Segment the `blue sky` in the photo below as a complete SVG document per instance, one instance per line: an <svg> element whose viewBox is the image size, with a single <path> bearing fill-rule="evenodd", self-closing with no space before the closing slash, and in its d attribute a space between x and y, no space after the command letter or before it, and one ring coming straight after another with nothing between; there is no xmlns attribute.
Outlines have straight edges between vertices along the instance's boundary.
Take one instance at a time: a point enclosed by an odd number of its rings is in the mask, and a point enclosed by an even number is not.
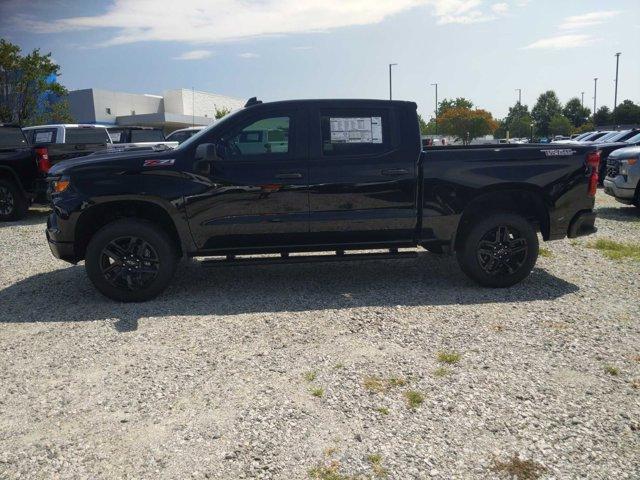
<svg viewBox="0 0 640 480"><path fill-rule="evenodd" d="M522 88L523 103L532 105L541 92L553 88L564 102L585 90L585 105L593 106L593 77L598 77L598 105L614 103L615 52L622 51L618 98L640 102L640 2L636 0L528 0L493 1L473 0L77 0L0 0L0 35L28 51L36 47L52 53L62 70L62 83L71 89L92 87L138 93L161 94L163 90L183 87L246 98L253 96L266 100L294 98L388 98L388 63L397 63L393 75L394 99L414 100L427 118L434 110L434 89L429 84L439 82L439 98L464 96L501 118L517 98L516 88Z"/></svg>

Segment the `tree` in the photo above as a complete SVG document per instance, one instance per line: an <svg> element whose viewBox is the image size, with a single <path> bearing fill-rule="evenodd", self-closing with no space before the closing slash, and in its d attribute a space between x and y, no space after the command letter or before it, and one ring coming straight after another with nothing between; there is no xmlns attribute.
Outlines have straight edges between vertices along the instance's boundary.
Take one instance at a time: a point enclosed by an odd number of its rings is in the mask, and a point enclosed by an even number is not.
<svg viewBox="0 0 640 480"><path fill-rule="evenodd" d="M559 114L554 116L551 120L549 124L549 133L552 135L562 135L567 136L571 134L573 127L572 123L566 116Z"/></svg>
<svg viewBox="0 0 640 480"><path fill-rule="evenodd" d="M216 106L215 111L215 119L219 119L222 118L231 112L231 110L230 109L226 107L221 107L219 110Z"/></svg>
<svg viewBox="0 0 640 480"><path fill-rule="evenodd" d="M587 121L587 122L577 128L577 129L573 132L578 134L583 133L590 132L596 129L594 125L591 121Z"/></svg>
<svg viewBox="0 0 640 480"><path fill-rule="evenodd" d="M446 110L457 107L462 108L469 109L473 108L473 103L469 100L462 97L459 97L455 99L445 99L440 102L438 111L439 115L443 114Z"/></svg>
<svg viewBox="0 0 640 480"><path fill-rule="evenodd" d="M423 135L434 135L436 131L435 122L436 121L432 118L428 121L430 122L425 122L425 121L420 114L418 114L418 118L420 129L420 134Z"/></svg>
<svg viewBox="0 0 640 480"><path fill-rule="evenodd" d="M636 104L630 100L625 100L620 104L619 104L615 110L615 124L640 124L640 106Z"/></svg>
<svg viewBox="0 0 640 480"><path fill-rule="evenodd" d="M27 125L35 123L50 123L54 120L68 122L73 121L69 112L68 104L65 100L67 93L66 88L56 81L60 74L60 67L52 61L50 53L42 55L38 48L25 56L21 55L21 49L17 46L0 38L0 122L15 123L22 125Z"/></svg>
<svg viewBox="0 0 640 480"><path fill-rule="evenodd" d="M593 122L596 126L609 125L613 124L613 116L610 110L607 106L603 106L598 109L593 118Z"/></svg>
<svg viewBox="0 0 640 480"><path fill-rule="evenodd" d="M528 105L524 105L517 101L514 106L510 107L507 117L503 121L504 134L502 131L500 137L505 136L508 130L510 138L521 138L530 136L531 124L534 121L529 113Z"/></svg>
<svg viewBox="0 0 640 480"><path fill-rule="evenodd" d="M582 106L580 99L574 97L568 101L562 111L563 115L570 120L574 127L578 127L586 123L591 113L590 109Z"/></svg>
<svg viewBox="0 0 640 480"><path fill-rule="evenodd" d="M447 108L439 117L439 122L442 132L456 137L461 140L466 144L473 139L480 136L493 133L498 127L498 123L493 118L491 114L485 110L466 108L459 106L457 107Z"/></svg>
<svg viewBox="0 0 640 480"><path fill-rule="evenodd" d="M545 136L549 135L549 124L554 116L562 114L562 106L555 92L550 90L540 95L531 113L536 125L536 132L538 135Z"/></svg>

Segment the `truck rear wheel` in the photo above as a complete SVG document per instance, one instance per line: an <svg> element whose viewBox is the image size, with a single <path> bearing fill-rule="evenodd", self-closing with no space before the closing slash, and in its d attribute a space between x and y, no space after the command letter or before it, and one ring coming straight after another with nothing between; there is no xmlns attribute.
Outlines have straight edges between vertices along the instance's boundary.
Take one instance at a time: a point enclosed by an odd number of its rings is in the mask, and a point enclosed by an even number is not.
<svg viewBox="0 0 640 480"><path fill-rule="evenodd" d="M503 288L517 284L529 275L537 260L539 244L536 232L532 224L520 215L512 213L494 213L474 223L466 230L460 246L457 250L457 260L464 273L482 286Z"/></svg>
<svg viewBox="0 0 640 480"><path fill-rule="evenodd" d="M12 221L19 220L25 217L28 211L29 202L15 183L4 179L0 179L0 221Z"/></svg>
<svg viewBox="0 0 640 480"><path fill-rule="evenodd" d="M172 280L178 261L176 247L166 232L157 226L143 221L132 219L124 219L107 224L95 234L89 243L85 257L85 269L94 286L106 297L120 302L139 302L149 300L159 295Z"/></svg>

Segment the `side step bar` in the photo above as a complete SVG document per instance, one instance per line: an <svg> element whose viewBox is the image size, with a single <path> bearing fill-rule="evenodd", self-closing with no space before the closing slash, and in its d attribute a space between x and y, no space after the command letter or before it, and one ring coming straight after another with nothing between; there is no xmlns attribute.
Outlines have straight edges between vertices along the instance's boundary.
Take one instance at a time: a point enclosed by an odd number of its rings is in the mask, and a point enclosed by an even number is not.
<svg viewBox="0 0 640 480"><path fill-rule="evenodd" d="M377 260L392 259L396 259L417 258L418 252L400 252L391 249L389 253L374 253L352 254L345 254L344 251L337 251L335 255L302 255L290 256L286 253L282 253L279 257L245 258L237 258L232 255L227 256L226 259L215 259L201 261L202 266L208 268L227 266L268 265L278 264L305 263L340 262L349 261Z"/></svg>

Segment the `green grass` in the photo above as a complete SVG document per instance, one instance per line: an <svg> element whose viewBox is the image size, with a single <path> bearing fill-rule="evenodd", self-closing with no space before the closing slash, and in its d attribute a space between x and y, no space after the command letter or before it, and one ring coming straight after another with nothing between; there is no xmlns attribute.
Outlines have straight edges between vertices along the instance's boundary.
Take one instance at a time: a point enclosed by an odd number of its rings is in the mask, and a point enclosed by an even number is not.
<svg viewBox="0 0 640 480"><path fill-rule="evenodd" d="M384 392L388 390L393 387L403 386L407 384L407 380L402 378L396 377L392 377L388 379L383 379L373 376L365 377L362 384L365 389L371 392L379 393Z"/></svg>
<svg viewBox="0 0 640 480"><path fill-rule="evenodd" d="M388 385L392 387L403 386L407 384L406 380L402 378L393 377L388 380Z"/></svg>
<svg viewBox="0 0 640 480"><path fill-rule="evenodd" d="M608 365L604 367L605 372L613 376L618 376L620 373L620 369L617 367L609 365Z"/></svg>
<svg viewBox="0 0 640 480"><path fill-rule="evenodd" d="M376 411L382 415L389 415L389 409L385 407L379 407L375 409L377 410Z"/></svg>
<svg viewBox="0 0 640 480"><path fill-rule="evenodd" d="M346 366L342 363L338 363L333 367L336 369L344 369L345 367Z"/></svg>
<svg viewBox="0 0 640 480"><path fill-rule="evenodd" d="M548 249L543 247L540 247L539 250L539 256L547 258L549 258L553 256L552 252Z"/></svg>
<svg viewBox="0 0 640 480"><path fill-rule="evenodd" d="M422 394L416 391L407 391L404 395L410 408L414 409L420 406L424 402L424 398Z"/></svg>
<svg viewBox="0 0 640 480"><path fill-rule="evenodd" d="M622 243L607 239L598 239L597 241L588 245L589 248L597 249L608 258L614 260L622 260L628 258L632 260L640 261L640 244Z"/></svg>
<svg viewBox="0 0 640 480"><path fill-rule="evenodd" d="M434 372L434 376L438 378L441 378L446 376L450 374L450 370L448 368L444 367L438 367Z"/></svg>
<svg viewBox="0 0 640 480"><path fill-rule="evenodd" d="M329 466L322 466L313 468L308 472L311 479L318 480L351 480L353 477L345 475L339 473L337 464L333 464Z"/></svg>
<svg viewBox="0 0 640 480"><path fill-rule="evenodd" d="M458 363L461 357L460 353L454 352L439 352L437 356L438 361L450 365Z"/></svg>
<svg viewBox="0 0 640 480"><path fill-rule="evenodd" d="M324 393L324 389L319 387L316 387L311 389L311 394L316 397L320 398L323 397Z"/></svg>
<svg viewBox="0 0 640 480"><path fill-rule="evenodd" d="M372 469L376 477L387 477L387 471L381 464L382 460L382 456L379 454L371 454L367 457L371 465Z"/></svg>
<svg viewBox="0 0 640 480"><path fill-rule="evenodd" d="M304 374L304 377L306 381L310 382L314 381L317 377L317 373L314 371L309 371Z"/></svg>
<svg viewBox="0 0 640 480"><path fill-rule="evenodd" d="M506 462L502 462L496 459L494 462L493 470L505 474L510 478L514 478L518 480L536 480L542 476L547 470L543 465L531 460L523 460L518 457L518 455L515 455Z"/></svg>

